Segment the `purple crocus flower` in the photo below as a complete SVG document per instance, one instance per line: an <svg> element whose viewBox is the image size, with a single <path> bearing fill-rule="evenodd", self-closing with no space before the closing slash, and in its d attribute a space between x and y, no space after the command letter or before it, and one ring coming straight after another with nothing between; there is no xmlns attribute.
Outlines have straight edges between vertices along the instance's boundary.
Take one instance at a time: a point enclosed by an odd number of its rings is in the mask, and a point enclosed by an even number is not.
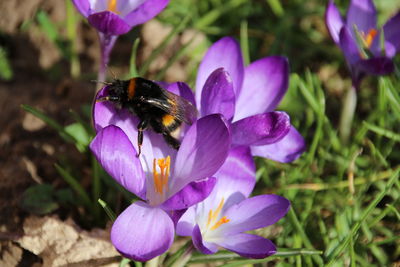
<svg viewBox="0 0 400 267"><path fill-rule="evenodd" d="M110 36L121 35L127 33L133 27L137 25L142 24L156 16L159 13L167 6L169 0L72 0L79 12L88 19L89 23L99 31L105 35Z"/></svg>
<svg viewBox="0 0 400 267"><path fill-rule="evenodd" d="M77 9L89 22L92 26L96 28L99 34L101 50L101 63L98 78L99 81L104 81L106 67L109 61L109 56L116 40L118 36L129 32L131 28L137 25L142 24L156 16L159 13L168 5L169 0L72 0Z"/></svg>
<svg viewBox="0 0 400 267"><path fill-rule="evenodd" d="M222 113L231 124L232 138L232 146L250 146L252 155L268 158L280 162L290 162L298 158L305 149L305 143L303 138L295 128L291 125L289 116L284 112L274 111L284 95L288 87L289 71L288 63L286 58L277 56L266 57L256 61L245 67L239 44L233 38L225 37L213 44L208 50L199 67L196 84L196 100L201 116L216 113Z"/></svg>
<svg viewBox="0 0 400 267"><path fill-rule="evenodd" d="M215 184L215 180L212 176L219 169L226 159L230 145L231 139L227 125L220 115L211 115L197 120L186 132L178 152L167 145L160 135L147 130L144 135L142 154L137 158L137 129L138 119L126 110L117 111L111 103L104 102L96 104L94 119L97 134L90 147L98 160L107 172L122 186L142 199L132 204L120 214L114 223L111 232L111 238L112 242L119 252L125 256L134 260L145 261L164 253L172 244L174 236L174 211L185 209L206 198ZM106 94L107 87L97 95Z"/></svg>
<svg viewBox="0 0 400 267"><path fill-rule="evenodd" d="M261 195L250 198L247 198L250 194L255 184L255 169L250 152L249 148L242 147L238 147L231 150L227 160L215 176L217 177L217 182L210 196L203 201L189 208L178 221L176 231L178 235L187 236L191 236L195 247L204 254L211 254L217 252L219 246L234 252L244 257L253 258L263 258L271 255L276 252L276 247L271 241L262 237L244 232L253 230L267 226L275 223L286 214L290 206L289 200L276 195Z"/></svg>
<svg viewBox="0 0 400 267"><path fill-rule="evenodd" d="M377 28L376 9L372 0L351 0L347 14L347 18L343 19L333 1L331 0L328 4L326 12L326 24L330 34L335 43L340 47L344 54L350 69L354 87L358 89L363 78L366 74L379 75L383 75L393 72L394 66L391 60L400 49L400 12L387 21L381 30ZM384 37L383 48L381 45L381 33Z"/></svg>

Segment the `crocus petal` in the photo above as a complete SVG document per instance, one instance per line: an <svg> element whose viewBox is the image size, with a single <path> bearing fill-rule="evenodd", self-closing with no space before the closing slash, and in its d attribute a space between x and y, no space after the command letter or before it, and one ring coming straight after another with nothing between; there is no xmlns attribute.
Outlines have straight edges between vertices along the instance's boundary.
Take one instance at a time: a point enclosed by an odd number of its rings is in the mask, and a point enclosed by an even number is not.
<svg viewBox="0 0 400 267"><path fill-rule="evenodd" d="M243 257L249 258L260 259L270 256L276 253L276 248L274 244L269 240L252 234L240 233L242 234L230 235L224 236L221 241L215 242L219 245L229 250L238 254Z"/></svg>
<svg viewBox="0 0 400 267"><path fill-rule="evenodd" d="M192 206L181 216L176 225L176 234L182 236L192 236L193 230L196 225L196 211L195 207L197 206Z"/></svg>
<svg viewBox="0 0 400 267"><path fill-rule="evenodd" d="M357 44L355 40L352 36L348 28L346 27L342 27L342 28L339 35L340 42L340 46L344 54L347 61L350 65L354 64L361 59L359 50Z"/></svg>
<svg viewBox="0 0 400 267"><path fill-rule="evenodd" d="M216 183L216 179L212 177L211 178L207 178L203 180L199 181L192 182L186 186L180 191L174 195L166 201L161 205L162 209L167 210L179 210L188 208L193 205L197 203L202 201L209 196Z"/></svg>
<svg viewBox="0 0 400 267"><path fill-rule="evenodd" d="M196 99L197 103L201 103L200 98L201 100L202 90L206 81L211 73L215 70L219 68L224 68L229 74L232 79L233 87L236 97L241 89L243 80L244 70L244 66L243 59L240 47L237 41L230 37L224 37L215 43L209 48L200 65L198 71L196 83Z"/></svg>
<svg viewBox="0 0 400 267"><path fill-rule="evenodd" d="M258 156L274 160L279 162L286 163L291 162L298 158L305 150L306 146L304 139L298 131L292 126L288 134L282 139L276 143L268 145L258 146L252 146L251 151L253 156Z"/></svg>
<svg viewBox="0 0 400 267"><path fill-rule="evenodd" d="M271 144L276 142L283 138L289 131L291 126L290 123L290 119L287 113L283 112L267 112L269 113L260 114L245 118L240 120L233 123L231 128L232 136L232 144L237 145L243 145L247 146L254 145L262 145Z"/></svg>
<svg viewBox="0 0 400 267"><path fill-rule="evenodd" d="M393 61L389 58L383 57L374 57L376 58L372 58L365 60L361 60L355 64L355 68L372 75L383 75L391 73L394 71L394 65Z"/></svg>
<svg viewBox="0 0 400 267"><path fill-rule="evenodd" d="M100 32L104 33L106 35L121 35L126 33L131 30L131 26L128 24L116 14L112 12L108 11L102 11L104 12L100 12L89 15L88 18L89 23L94 27Z"/></svg>
<svg viewBox="0 0 400 267"><path fill-rule="evenodd" d="M113 244L120 253L129 258L139 261L146 261L162 254L170 248L174 238L174 226L173 222L166 212L159 208L150 206L143 202L137 201L131 205L120 214L114 223L111 230L111 239Z"/></svg>
<svg viewBox="0 0 400 267"><path fill-rule="evenodd" d="M212 254L218 251L218 248L216 244L203 241L200 229L198 225L197 225L193 228L192 239L193 243L197 250L204 254Z"/></svg>
<svg viewBox="0 0 400 267"><path fill-rule="evenodd" d="M132 27L137 25L142 24L151 19L161 12L168 4L170 0L147 0L142 4L134 10L125 16L124 19L128 25L129 23L130 27Z"/></svg>
<svg viewBox="0 0 400 267"><path fill-rule="evenodd" d="M400 12L397 13L397 14L387 21L387 23L383 26L383 30L385 39L385 45L386 55L389 57L393 57L396 53L396 52L400 51Z"/></svg>
<svg viewBox="0 0 400 267"><path fill-rule="evenodd" d="M377 26L376 21L376 9L374 5L372 0L351 0L347 15L347 20L346 24L353 34L355 25L357 27L358 31L363 32L366 34L372 29L376 29Z"/></svg>
<svg viewBox="0 0 400 267"><path fill-rule="evenodd" d="M170 184L170 195L172 195L179 191L190 182L210 177L219 169L224 162L227 156L231 142L230 133L227 125L223 118L219 115L215 114L216 115L209 115L200 119L190 127L183 140L179 150L178 151L176 160L171 177L174 177Z"/></svg>
<svg viewBox="0 0 400 267"><path fill-rule="evenodd" d="M212 72L206 81L202 91L201 102L201 107L200 109L202 116L219 113L223 115L227 120L231 120L234 114L235 110L235 95L231 78L228 72L226 72L223 68L219 68Z"/></svg>
<svg viewBox="0 0 400 267"><path fill-rule="evenodd" d="M225 206L229 206L230 200L231 198L234 204L240 201L233 201L234 195L239 193L245 197L248 197L252 191L255 185L255 172L256 170L253 158L248 147L236 147L230 149L227 159L215 175L217 178L217 184L212 194L225 198Z"/></svg>
<svg viewBox="0 0 400 267"><path fill-rule="evenodd" d="M332 38L336 44L339 44L339 35L340 31L344 24L344 22L342 16L341 16L339 11L333 1L329 1L326 11L325 16L326 24L329 32Z"/></svg>
<svg viewBox="0 0 400 267"><path fill-rule="evenodd" d="M98 133L90 144L90 149L103 167L118 183L131 192L142 198L145 198L145 177L139 160L136 156L137 152L124 132L118 127L111 125L98 132Z"/></svg>
<svg viewBox="0 0 400 267"><path fill-rule="evenodd" d="M224 235L229 235L236 234L272 225L282 218L287 212L290 206L290 202L286 198L276 195L259 195L254 197L246 199L236 205L231 206L224 214L230 221L221 228L221 234L223 230Z"/></svg>
<svg viewBox="0 0 400 267"><path fill-rule="evenodd" d="M237 97L236 110L234 121L250 116L267 112L273 111L282 99L288 88L289 74L289 65L286 58L277 56L266 57L252 63L246 67L243 85L243 89Z"/></svg>
<svg viewBox="0 0 400 267"><path fill-rule="evenodd" d="M190 88L186 83L182 82L174 82L176 83L172 83L164 87L164 88L173 93L186 99L196 107L196 104L194 95L191 89Z"/></svg>
<svg viewBox="0 0 400 267"><path fill-rule="evenodd" d="M89 16L90 4L88 0L72 0L73 3L77 9L84 17L88 17Z"/></svg>

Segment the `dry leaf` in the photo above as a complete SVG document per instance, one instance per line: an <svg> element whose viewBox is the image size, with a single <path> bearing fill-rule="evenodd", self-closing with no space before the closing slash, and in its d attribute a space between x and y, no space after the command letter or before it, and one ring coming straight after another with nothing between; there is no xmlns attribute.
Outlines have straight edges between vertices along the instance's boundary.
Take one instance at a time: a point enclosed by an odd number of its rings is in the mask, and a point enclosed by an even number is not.
<svg viewBox="0 0 400 267"><path fill-rule="evenodd" d="M30 251L34 254L42 258L44 267L51 266L118 266L118 263L121 258L110 242L108 232L104 230L93 230L90 232L80 230L72 221L62 221L55 217L44 217L42 218L33 216L26 219L24 225L24 236L17 241L21 247Z"/></svg>

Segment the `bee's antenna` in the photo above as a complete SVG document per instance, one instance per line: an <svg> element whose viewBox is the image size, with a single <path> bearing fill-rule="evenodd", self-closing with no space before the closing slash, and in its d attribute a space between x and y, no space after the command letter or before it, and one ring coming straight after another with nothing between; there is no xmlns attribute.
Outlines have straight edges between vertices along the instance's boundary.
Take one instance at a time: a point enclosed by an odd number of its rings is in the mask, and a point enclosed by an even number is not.
<svg viewBox="0 0 400 267"><path fill-rule="evenodd" d="M115 72L111 69L113 68L108 67L109 72L110 72L113 77L114 80L118 80L117 79Z"/></svg>
<svg viewBox="0 0 400 267"><path fill-rule="evenodd" d="M112 85L112 83L110 82L101 81L97 80L91 80L91 82L104 84L105 85Z"/></svg>

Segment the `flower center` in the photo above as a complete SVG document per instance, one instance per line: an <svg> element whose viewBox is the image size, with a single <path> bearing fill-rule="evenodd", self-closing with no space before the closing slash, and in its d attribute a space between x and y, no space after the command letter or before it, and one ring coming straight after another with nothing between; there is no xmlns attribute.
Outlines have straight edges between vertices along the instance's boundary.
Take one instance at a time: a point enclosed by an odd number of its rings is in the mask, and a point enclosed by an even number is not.
<svg viewBox="0 0 400 267"><path fill-rule="evenodd" d="M224 198L222 198L216 210L214 211L211 209L208 214L207 224L207 228L211 229L209 230L214 230L218 228L222 225L229 222L231 220L224 216L217 221L217 219L221 211L224 204Z"/></svg>
<svg viewBox="0 0 400 267"><path fill-rule="evenodd" d="M107 10L117 14L120 14L119 10L118 12L117 9L117 0L109 0L108 3Z"/></svg>
<svg viewBox="0 0 400 267"><path fill-rule="evenodd" d="M165 157L167 158L155 159L153 161L153 176L154 186L155 192L159 193L161 195L168 190L168 182L170 171L170 156ZM160 171L159 173L157 170L157 165Z"/></svg>
<svg viewBox="0 0 400 267"><path fill-rule="evenodd" d="M364 47L370 49L371 46L373 41L375 38L378 32L376 29L370 29L366 35L364 32L361 32L361 35Z"/></svg>

